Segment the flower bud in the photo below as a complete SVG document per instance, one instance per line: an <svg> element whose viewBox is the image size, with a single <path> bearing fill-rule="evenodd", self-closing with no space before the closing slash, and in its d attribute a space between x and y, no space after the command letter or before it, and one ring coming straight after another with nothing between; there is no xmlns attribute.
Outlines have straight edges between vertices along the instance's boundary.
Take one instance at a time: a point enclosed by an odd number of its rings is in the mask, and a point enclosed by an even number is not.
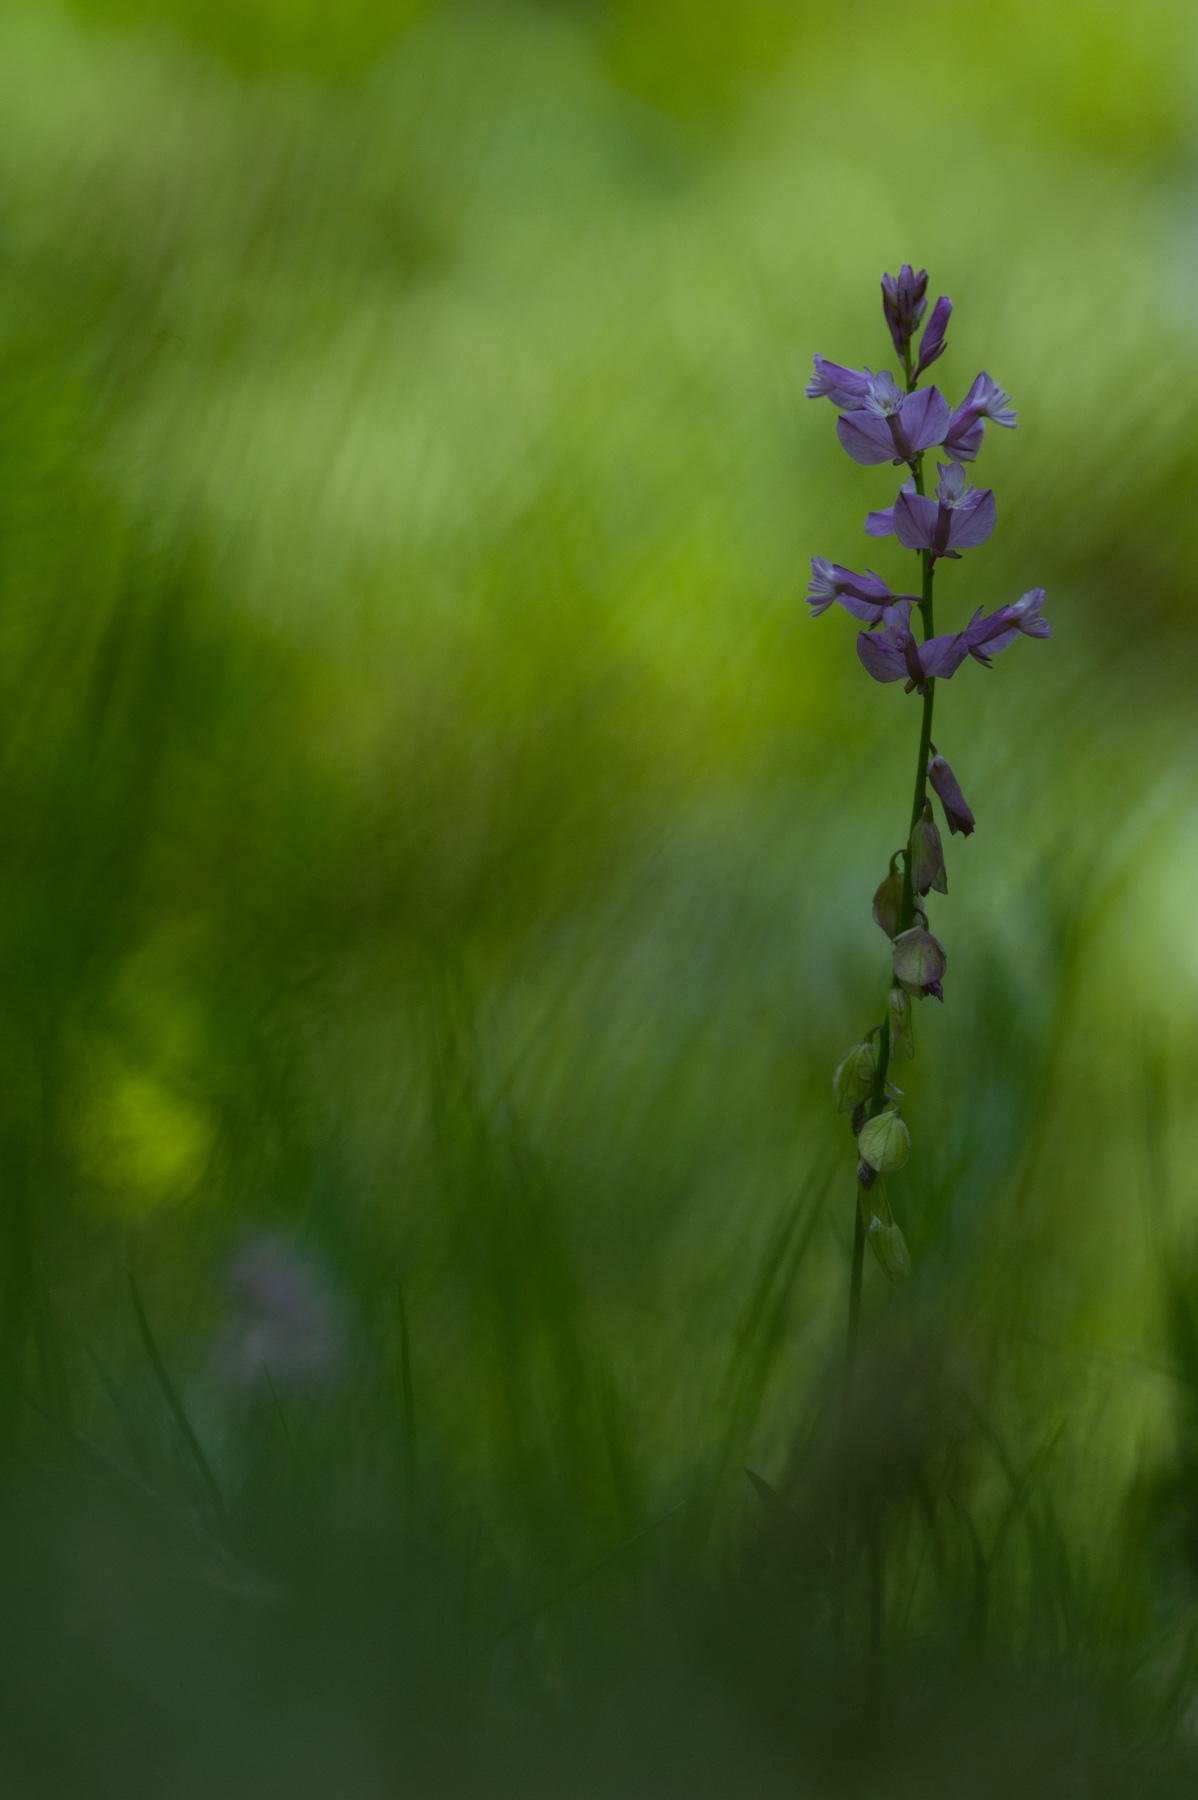
<svg viewBox="0 0 1198 1800"><path fill-rule="evenodd" d="M868 1233L869 1242L881 1267L890 1280L896 1283L909 1277L911 1272L910 1255L900 1228L892 1222L886 1223L874 1215L870 1222Z"/></svg>
<svg viewBox="0 0 1198 1800"><path fill-rule="evenodd" d="M871 1188L876 1178L876 1172L865 1160L860 1160L857 1166L856 1177L859 1184L863 1189L867 1190Z"/></svg>
<svg viewBox="0 0 1198 1800"><path fill-rule="evenodd" d="M853 1111L851 1118L851 1128L854 1138L858 1136L868 1117L868 1101L862 1100Z"/></svg>
<svg viewBox="0 0 1198 1800"><path fill-rule="evenodd" d="M930 888L947 895L947 881L940 833L933 819L931 805L925 800L924 815L913 827L909 843L911 862L911 877L913 892L924 896Z"/></svg>
<svg viewBox="0 0 1198 1800"><path fill-rule="evenodd" d="M857 1105L867 1100L872 1092L877 1064L878 1050L875 1042L869 1041L852 1047L838 1065L834 1074L834 1094L838 1112L852 1113Z"/></svg>
<svg viewBox="0 0 1198 1800"><path fill-rule="evenodd" d="M895 978L907 993L921 998L931 994L943 1001L941 983L946 967L946 954L937 940L924 927L916 927L903 933L895 940L893 950L893 967Z"/></svg>
<svg viewBox="0 0 1198 1800"><path fill-rule="evenodd" d="M896 1111L887 1109L866 1122L858 1138L858 1146L862 1159L879 1174L888 1174L902 1167L909 1157L910 1141L908 1129Z"/></svg>
<svg viewBox="0 0 1198 1800"><path fill-rule="evenodd" d="M975 830L975 820L951 768L947 761L931 746L932 753L927 764L927 776L934 790L940 799L952 834L960 833L967 836Z"/></svg>
<svg viewBox="0 0 1198 1800"><path fill-rule="evenodd" d="M890 872L877 889L873 901L873 918L880 928L892 939L897 935L900 927L903 886L902 874L896 868L902 853L898 852L891 860Z"/></svg>
<svg viewBox="0 0 1198 1800"><path fill-rule="evenodd" d="M900 986L894 985L890 990L888 1003L891 1056L900 1055L910 1058L914 1056L912 1009L907 995Z"/></svg>

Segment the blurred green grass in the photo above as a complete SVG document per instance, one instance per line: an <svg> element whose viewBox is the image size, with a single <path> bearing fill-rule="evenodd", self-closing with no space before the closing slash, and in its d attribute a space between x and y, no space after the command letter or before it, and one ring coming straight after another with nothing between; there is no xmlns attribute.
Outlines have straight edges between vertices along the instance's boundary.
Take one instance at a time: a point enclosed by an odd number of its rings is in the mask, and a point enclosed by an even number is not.
<svg viewBox="0 0 1198 1800"><path fill-rule="evenodd" d="M1185 5L931 8L902 30L881 6L679 5L114 5L0 11L0 1315L14 1792L171 1792L188 1754L196 1793L270 1791L255 1756L277 1757L293 1792L386 1792L393 1758L450 1757L435 1779L466 1788L478 1729L511 1746L592 1696L636 1718L613 1670L637 1669L683 1737L719 1692L839 1679L793 1623L834 1641L827 1569L770 1540L741 1465L760 1471L822 1543L849 1487L888 1542L894 1644L976 1635L980 1593L1004 1672L960 1706L980 1771L1013 1706L1047 1789L1075 1698L1029 1702L1019 1672L1102 1685L1175 1749L1193 1726L1192 1398L1195 767L1195 37ZM868 906L903 815L915 727L911 701L864 678L843 621L805 616L807 558L862 559L861 519L894 485L839 455L828 411L801 398L810 356L884 358L877 275L910 257L957 305L941 381L955 397L984 365L1014 394L1021 430L985 446L1000 530L942 583L946 623L1042 582L1055 635L943 690L937 729L981 822L950 854L948 1005L921 1013L907 1090L916 1153L893 1189L918 1276L898 1298L871 1268L865 1299L877 1347L857 1474L821 1476L844 1307L852 1197L829 1073L875 1006L884 960ZM350 1370L324 1399L231 1397L212 1368L229 1254L257 1230L291 1233L332 1283L348 1323ZM814 1791L905 1792L926 1671L875 1727L875 1765L819 1774L818 1730L765 1701L759 1726L726 1725L739 1780L770 1792L808 1755ZM213 1516L136 1329L127 1269L223 1497ZM962 1778L948 1748L920 1792ZM617 1753L599 1791L633 1789Z"/></svg>

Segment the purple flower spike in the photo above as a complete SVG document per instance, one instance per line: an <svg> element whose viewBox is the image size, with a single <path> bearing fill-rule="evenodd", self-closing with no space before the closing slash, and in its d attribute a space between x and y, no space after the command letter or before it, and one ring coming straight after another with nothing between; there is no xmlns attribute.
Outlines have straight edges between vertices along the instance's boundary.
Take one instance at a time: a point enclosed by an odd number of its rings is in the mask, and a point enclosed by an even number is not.
<svg viewBox="0 0 1198 1800"><path fill-rule="evenodd" d="M940 755L933 744L927 767L927 776L943 807L951 834L971 835L975 829L975 820L948 761Z"/></svg>
<svg viewBox="0 0 1198 1800"><path fill-rule="evenodd" d="M964 549L976 547L985 541L993 531L997 519L993 490L978 490L966 484L963 467L957 462L937 466L941 477L936 501L906 489L901 492L893 510L893 528L900 542L907 548L929 550L937 557L958 558Z"/></svg>
<svg viewBox="0 0 1198 1800"><path fill-rule="evenodd" d="M926 306L927 270L915 272L910 264L903 264L897 278L886 273L881 278L884 312L898 356L904 358L909 343L922 319Z"/></svg>
<svg viewBox="0 0 1198 1800"><path fill-rule="evenodd" d="M841 444L855 461L869 467L886 462L913 464L918 454L943 442L951 421L951 413L945 398L935 386L904 395L888 372L870 378L869 391L860 409L844 413L837 422L837 431Z"/></svg>
<svg viewBox="0 0 1198 1800"><path fill-rule="evenodd" d="M1036 588L1023 595L1017 603L997 609L996 613L986 616L979 610L966 628L965 635L969 641L969 653L984 666L989 667L992 657L1009 647L1020 634L1043 639L1051 637L1051 629L1042 614L1044 589Z"/></svg>
<svg viewBox="0 0 1198 1800"><path fill-rule="evenodd" d="M946 347L945 334L952 309L952 300L943 295L937 301L922 338L916 372L916 379L942 355Z"/></svg>
<svg viewBox="0 0 1198 1800"><path fill-rule="evenodd" d="M855 410L864 405L873 377L868 369L856 370L835 364L817 354L814 358L814 372L806 387L806 395L810 398L827 397L838 407L844 410Z"/></svg>
<svg viewBox="0 0 1198 1800"><path fill-rule="evenodd" d="M982 444L986 419L1009 430L1017 427L1017 416L1005 391L1000 388L987 373L981 372L975 380L961 406L953 412L949 429L943 440L944 448L955 461L965 462L974 460Z"/></svg>

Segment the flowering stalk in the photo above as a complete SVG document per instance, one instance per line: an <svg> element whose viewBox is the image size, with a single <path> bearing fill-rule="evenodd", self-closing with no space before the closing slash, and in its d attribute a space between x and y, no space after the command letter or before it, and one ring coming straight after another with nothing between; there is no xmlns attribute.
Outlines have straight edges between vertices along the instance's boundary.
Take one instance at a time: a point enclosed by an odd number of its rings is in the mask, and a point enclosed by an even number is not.
<svg viewBox="0 0 1198 1800"><path fill-rule="evenodd" d="M886 1275L897 1282L910 1272L909 1252L886 1198L885 1177L906 1163L911 1141L901 1114L901 1092L888 1077L893 1054L914 1055L911 1001L932 994L942 1002L946 952L930 931L923 902L930 891L948 892L942 844L927 791L929 783L940 802L951 834L971 835L976 823L950 767L931 742L936 680L950 678L969 657L989 668L993 656L1023 635L1045 638L1051 633L1042 616L1043 589L1034 589L987 617L979 610L962 631L936 636L934 618L935 566L985 542L997 522L994 494L967 484L964 465L977 458L987 422L1014 429L1017 419L1006 395L985 371L978 375L961 405L954 410L936 387L919 388L920 376L944 353L952 301L942 296L933 308L917 354L914 341L926 308L927 273L904 264L898 277L882 277L883 309L905 377L905 392L891 373L847 368L817 356L807 396L829 398L839 410L837 437L852 459L864 465L906 465L910 473L891 507L868 514L864 530L875 538L892 535L920 557L920 594L895 594L881 578L813 557L808 603L814 618L836 603L864 626L857 636L858 658L880 684L900 680L923 699L909 832L874 897L873 918L892 941L891 978L884 1019L842 1058L833 1081L838 1110L850 1112L859 1156L847 1357L851 1368L856 1350L865 1243L868 1239ZM937 446L946 453L934 499L925 492L924 457ZM917 641L909 625L913 606L919 609L923 637Z"/></svg>

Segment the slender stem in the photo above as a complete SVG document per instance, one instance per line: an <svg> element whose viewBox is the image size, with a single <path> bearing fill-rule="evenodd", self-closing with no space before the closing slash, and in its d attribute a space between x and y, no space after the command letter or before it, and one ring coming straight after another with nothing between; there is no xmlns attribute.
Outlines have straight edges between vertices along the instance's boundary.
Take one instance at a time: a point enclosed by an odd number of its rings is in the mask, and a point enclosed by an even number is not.
<svg viewBox="0 0 1198 1800"><path fill-rule="evenodd" d="M846 1373L850 1382L857 1354L866 1226L866 1190L857 1184L854 1238L851 1268ZM909 831L913 830L924 809L934 706L935 680L929 678L924 692L916 774ZM879 1032L878 1062L867 1115L873 1118L884 1108L890 1048L890 1010L888 1001ZM921 551L922 579L920 606L925 641L934 634L934 555L927 550ZM899 923L900 932L910 928L915 916L915 900L911 880L911 858L909 844L903 851L903 883ZM913 472L917 493L924 494L922 453L914 463ZM908 388L913 385L908 365Z"/></svg>
<svg viewBox="0 0 1198 1800"><path fill-rule="evenodd" d="M928 678L923 696L921 727L911 818L909 830L913 830L923 812L926 797L927 765L931 739L935 690L935 678ZM933 592L935 561L933 553L926 549L921 551L922 579L920 607L925 642L934 635L934 601ZM904 851L904 873L900 917L900 931L908 929L915 918L915 904L911 881L911 859L909 845ZM923 493L922 454L916 461L914 472L917 491Z"/></svg>

